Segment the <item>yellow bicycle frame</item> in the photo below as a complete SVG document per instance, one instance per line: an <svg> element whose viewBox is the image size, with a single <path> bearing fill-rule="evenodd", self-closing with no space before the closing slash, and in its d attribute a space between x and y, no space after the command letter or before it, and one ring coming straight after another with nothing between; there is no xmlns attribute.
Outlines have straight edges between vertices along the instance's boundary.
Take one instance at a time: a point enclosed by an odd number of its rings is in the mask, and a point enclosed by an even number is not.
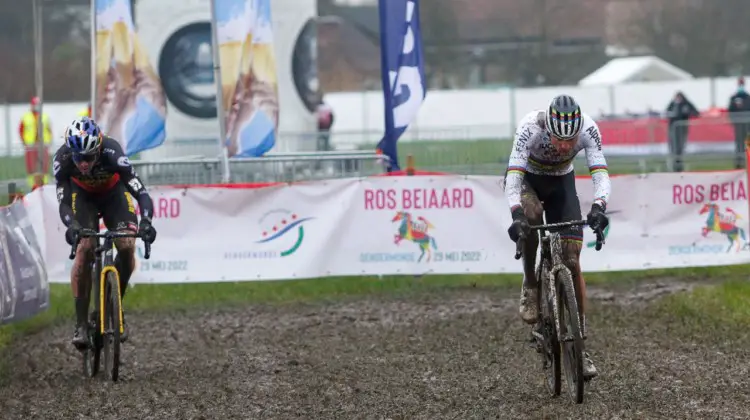
<svg viewBox="0 0 750 420"><path fill-rule="evenodd" d="M100 286L99 290L100 298L100 334L104 334L105 330L105 310L106 278L106 274L109 272L113 272L117 280L117 285L116 289L118 301L120 302L118 316L118 322L120 334L124 333L122 309L122 302L120 294L120 282L119 273L114 266L107 266L102 269L100 276Z"/></svg>

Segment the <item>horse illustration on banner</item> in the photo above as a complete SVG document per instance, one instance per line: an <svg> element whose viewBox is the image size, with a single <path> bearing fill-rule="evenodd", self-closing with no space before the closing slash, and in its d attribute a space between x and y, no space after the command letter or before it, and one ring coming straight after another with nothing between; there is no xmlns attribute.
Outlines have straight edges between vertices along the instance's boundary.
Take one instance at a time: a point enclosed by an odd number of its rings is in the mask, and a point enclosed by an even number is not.
<svg viewBox="0 0 750 420"><path fill-rule="evenodd" d="M434 238L428 234L428 230L435 227L421 216L417 217L415 222L410 212L400 211L393 217L392 222L401 221L397 232L394 236L394 242L397 246L403 240L411 241L417 244L421 251L418 261L420 263L427 252L426 262L431 261L431 248L437 251L437 246Z"/></svg>
<svg viewBox="0 0 750 420"><path fill-rule="evenodd" d="M736 251L740 251L741 248L747 241L745 230L737 225L737 220L742 217L730 208L726 208L726 213L722 213L718 204L712 203L708 203L703 206L699 212L700 215L708 214L706 219L705 226L702 227L702 236L705 237L711 232L717 232L726 235L730 243L726 252L729 252L734 245Z"/></svg>

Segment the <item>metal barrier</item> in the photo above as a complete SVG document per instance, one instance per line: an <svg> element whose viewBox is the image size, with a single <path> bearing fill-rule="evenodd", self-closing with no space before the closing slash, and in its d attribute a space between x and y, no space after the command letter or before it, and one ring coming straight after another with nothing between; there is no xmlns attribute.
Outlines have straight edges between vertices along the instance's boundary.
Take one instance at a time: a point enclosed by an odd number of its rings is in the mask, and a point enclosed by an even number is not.
<svg viewBox="0 0 750 420"><path fill-rule="evenodd" d="M289 182L344 177L368 176L384 172L383 160L387 158L382 155L367 151L357 152L282 153L253 158L230 158L230 183L271 182ZM217 158L185 158L181 159L142 161L131 161L145 184L149 185L190 184L221 184L222 162Z"/></svg>
<svg viewBox="0 0 750 420"><path fill-rule="evenodd" d="M734 128L727 115L715 116L706 115L699 118L670 125L665 118L637 118L625 120L602 120L598 122L604 144L604 151L611 173L643 173L682 170L686 171L705 170L725 170L744 166L744 152L735 149L735 137ZM498 137L493 140L471 139L451 141L419 141L399 143L399 155L411 154L416 157L416 168L465 174L501 174L505 171L512 144L511 140ZM675 164L675 158L670 147L670 135L679 127L687 127L688 137L679 165ZM578 174L588 174L585 153L580 153L573 163ZM746 122L750 128L750 114L736 114L732 117L735 122Z"/></svg>
<svg viewBox="0 0 750 420"><path fill-rule="evenodd" d="M672 123L659 141L663 142L665 150L664 154L669 155L666 170L670 171L679 169L690 170L736 169L745 167L744 141L750 133L750 113L736 113L734 114L704 115L700 117Z"/></svg>
<svg viewBox="0 0 750 420"><path fill-rule="evenodd" d="M687 138L682 156L682 170L722 170L745 166L744 153L735 151L735 128L732 122L750 124L750 114L736 114L731 117L723 114L678 122L670 126L665 118L646 118L626 120L598 120L611 173L638 173L671 171L681 168L675 167L675 156L670 152L669 141L679 129L687 130ZM506 137L508 127L499 126L478 128L456 127L443 130L412 130L399 141L399 153L401 157L414 156L417 169L467 174L492 175L504 173L513 140ZM348 146L349 150L301 153L275 153L259 158L230 158L231 182L256 182L289 181L348 176L363 176L382 173L381 156L372 152L374 145L364 146L353 133L339 133L338 141L333 142L337 150ZM200 184L221 182L221 159L217 156L215 143L206 141L167 143L157 151L146 151L132 161L147 184ZM0 157L0 180L17 180L26 179L24 156ZM587 173L584 153L575 160L576 172L581 174ZM164 155L181 157L175 159L158 158ZM366 146L367 150L355 150Z"/></svg>

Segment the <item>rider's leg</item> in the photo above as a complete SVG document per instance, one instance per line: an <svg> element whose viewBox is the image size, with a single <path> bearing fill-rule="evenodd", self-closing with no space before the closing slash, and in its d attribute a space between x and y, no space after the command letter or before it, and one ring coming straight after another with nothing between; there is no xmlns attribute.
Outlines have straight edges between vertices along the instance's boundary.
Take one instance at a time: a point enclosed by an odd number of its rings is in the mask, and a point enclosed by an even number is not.
<svg viewBox="0 0 750 420"><path fill-rule="evenodd" d="M575 174L571 172L557 178L554 183L557 187L549 203L545 201L545 208L547 212L547 223L558 223L582 220L582 214L575 186ZM566 228L560 232L563 262L570 271L573 278L580 315L582 319L584 315L584 305L585 287L580 267L580 256L583 240L583 230L581 226Z"/></svg>
<svg viewBox="0 0 750 420"><path fill-rule="evenodd" d="M123 185L119 185L113 189L107 198L102 211L105 224L107 228L114 231L134 233L138 231L137 222L138 222L133 200ZM117 252L114 263L119 275L121 298L124 298L129 280L135 267L135 238L119 238L115 240L115 245Z"/></svg>
<svg viewBox="0 0 750 420"><path fill-rule="evenodd" d="M580 265L580 252L579 254L578 265L577 286L576 297L578 302L579 308L579 312L581 316L582 320L582 326L583 330L582 332L585 336L587 325L586 327L585 317L587 302L586 284Z"/></svg>
<svg viewBox="0 0 750 420"><path fill-rule="evenodd" d="M75 302L76 322L76 326L83 326L87 324L88 320L88 311L91 287L92 269L92 265L94 258L94 240L91 238L85 238L80 240L76 253L71 272L71 287Z"/></svg>
<svg viewBox="0 0 750 420"><path fill-rule="evenodd" d="M117 251L117 255L115 259L115 265L120 277L120 284L121 298L124 298L129 280L135 267L135 238L120 238L114 241ZM135 230L127 229L123 232L135 233Z"/></svg>
<svg viewBox="0 0 750 420"><path fill-rule="evenodd" d="M74 333L73 342L76 346L83 345L85 341L85 329L88 323L88 310L89 306L95 242L94 238L83 238L79 242L71 271L70 285L73 296L76 316L76 329ZM87 198L85 192L76 187L72 187L71 205L75 218L82 228L96 229L96 210L91 200Z"/></svg>
<svg viewBox="0 0 750 420"><path fill-rule="evenodd" d="M537 288L537 280L535 276L536 255L539 239L537 234L532 233L526 240L524 252L524 285L530 288ZM522 207L530 225L537 225L542 223L543 210L542 205L534 191L530 189L522 193Z"/></svg>
<svg viewBox="0 0 750 420"><path fill-rule="evenodd" d="M582 246L582 241L571 238L569 238L562 241L564 263L570 270L572 274L576 291L576 298L578 305L580 318L581 334L587 336L587 329L585 313L585 302L586 296L585 289L585 285L580 266L580 254ZM590 378L597 376L598 372L589 354L586 350L584 353L584 364L583 369L585 377Z"/></svg>
<svg viewBox="0 0 750 420"><path fill-rule="evenodd" d="M585 285L580 266L580 255L582 247L582 241L573 236L562 238L563 258L564 263L571 272L576 290L576 298L578 305L579 313L582 323L585 318L585 311L584 307L585 303Z"/></svg>
<svg viewBox="0 0 750 420"><path fill-rule="evenodd" d="M104 221L108 228L115 231L136 233L138 229L134 201L123 185L117 185L109 195L103 209ZM114 241L117 253L114 264L118 272L120 284L120 298L124 300L130 278L135 268L135 238L119 238ZM124 331L120 338L124 343L129 337L129 328L125 317L125 313L123 309L123 323Z"/></svg>
<svg viewBox="0 0 750 420"><path fill-rule="evenodd" d="M537 289L537 282L535 270L537 249L538 245L538 235L534 234L527 236L524 248L523 263L524 272L519 311L524 322L531 324L537 322L539 311L539 305ZM525 214L531 225L541 224L542 220L543 207L534 189L529 182L524 181L521 199L521 203Z"/></svg>
<svg viewBox="0 0 750 420"><path fill-rule="evenodd" d="M579 226L566 229L560 233L561 243L563 254L563 262L570 271L573 278L582 335L586 336L585 297L585 285L580 264L580 257L583 241L583 228ZM579 220L583 218L575 187L575 178L573 172L561 177L562 185L559 189L561 196L559 196L560 201L556 203L554 214L548 222L552 223ZM588 352L584 352L584 359L583 368L585 377L591 378L597 375L597 371Z"/></svg>

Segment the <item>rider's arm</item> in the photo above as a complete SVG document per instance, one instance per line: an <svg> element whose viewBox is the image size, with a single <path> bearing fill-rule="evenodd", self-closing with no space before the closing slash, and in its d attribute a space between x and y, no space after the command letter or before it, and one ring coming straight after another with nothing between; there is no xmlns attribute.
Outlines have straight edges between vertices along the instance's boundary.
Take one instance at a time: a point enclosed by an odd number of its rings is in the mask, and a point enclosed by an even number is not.
<svg viewBox="0 0 750 420"><path fill-rule="evenodd" d="M121 176L121 178L124 182L130 194L136 197L139 205L141 217L151 220L153 216L153 202L145 187L142 182L137 176L134 170L127 176Z"/></svg>
<svg viewBox="0 0 750 420"><path fill-rule="evenodd" d="M56 190L57 198L59 205L59 213L61 220L67 228L74 219L74 214L72 210L72 199L70 183L69 181L65 182L56 181Z"/></svg>
<svg viewBox="0 0 750 420"><path fill-rule="evenodd" d="M114 151L114 157L117 163L117 170L123 183L132 196L138 201L141 217L151 221L153 214L153 202L144 185L137 175L134 167L130 163L118 142L112 142L111 146Z"/></svg>
<svg viewBox="0 0 750 420"><path fill-rule="evenodd" d="M532 134L531 127L521 123L515 134L508 165L506 172L504 183L506 197L510 205L511 213L515 210L521 208L521 192L529 155L529 141L531 141Z"/></svg>
<svg viewBox="0 0 750 420"><path fill-rule="evenodd" d="M72 197L70 181L67 171L62 168L63 162L63 158L58 154L56 154L53 164L54 175L56 183L56 195L59 206L59 213L61 220L67 228L74 219L74 214L72 208Z"/></svg>
<svg viewBox="0 0 750 420"><path fill-rule="evenodd" d="M609 178L607 164L602 149L601 135L597 123L592 121L594 124L585 131L588 137L585 146L586 157L594 188L594 198L593 202L599 204L605 210L610 197L611 189L611 183Z"/></svg>

